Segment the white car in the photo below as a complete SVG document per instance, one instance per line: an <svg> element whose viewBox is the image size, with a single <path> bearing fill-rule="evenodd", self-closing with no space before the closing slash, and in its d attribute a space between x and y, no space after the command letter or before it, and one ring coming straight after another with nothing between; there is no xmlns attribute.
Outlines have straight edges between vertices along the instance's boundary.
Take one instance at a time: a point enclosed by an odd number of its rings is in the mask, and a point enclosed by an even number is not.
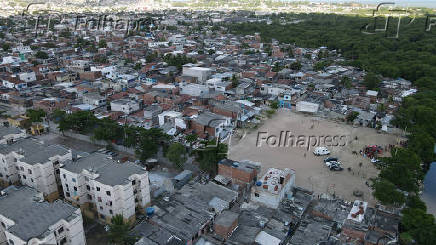
<svg viewBox="0 0 436 245"><path fill-rule="evenodd" d="M316 147L313 152L313 154L318 156L329 155L330 153L330 151L325 147Z"/></svg>

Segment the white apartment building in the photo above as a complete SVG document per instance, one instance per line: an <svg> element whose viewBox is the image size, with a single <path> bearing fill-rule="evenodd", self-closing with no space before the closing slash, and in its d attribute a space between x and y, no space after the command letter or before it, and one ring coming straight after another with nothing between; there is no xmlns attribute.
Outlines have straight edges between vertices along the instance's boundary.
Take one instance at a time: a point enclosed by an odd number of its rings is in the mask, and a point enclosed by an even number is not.
<svg viewBox="0 0 436 245"><path fill-rule="evenodd" d="M283 169L269 168L262 178L258 180L251 190L251 201L257 202L262 204L270 208L277 208L287 192L294 186L295 182L295 171L287 168Z"/></svg>
<svg viewBox="0 0 436 245"><path fill-rule="evenodd" d="M50 203L43 201L43 195L32 188L24 186L22 187L10 186L2 191L1 190L0 199L0 244L11 245L25 245L29 244L34 245L52 244L61 245L85 245L86 243L81 212L79 208L76 208L71 205L59 200Z"/></svg>
<svg viewBox="0 0 436 245"><path fill-rule="evenodd" d="M118 111L122 112L126 114L130 114L131 113L139 110L139 103L136 102L131 100L125 99L121 99L117 100L111 101L111 111Z"/></svg>
<svg viewBox="0 0 436 245"><path fill-rule="evenodd" d="M50 145L44 144L34 139L29 138L25 138L9 144L0 145L0 181L3 186L19 183L34 188L40 192L42 192L45 198L50 201L57 199L59 195L58 194L57 176L60 167L63 162L71 158L71 151L59 145Z"/></svg>
<svg viewBox="0 0 436 245"><path fill-rule="evenodd" d="M93 217L97 216L101 220L109 223L113 216L120 214L127 220L135 220L135 211L143 211L150 203L150 195L148 173L144 168L130 162L123 163L119 163L107 157L107 155L99 153L92 153L92 154L69 161L65 163L64 167L60 169L60 173L65 199L81 207L84 213Z"/></svg>

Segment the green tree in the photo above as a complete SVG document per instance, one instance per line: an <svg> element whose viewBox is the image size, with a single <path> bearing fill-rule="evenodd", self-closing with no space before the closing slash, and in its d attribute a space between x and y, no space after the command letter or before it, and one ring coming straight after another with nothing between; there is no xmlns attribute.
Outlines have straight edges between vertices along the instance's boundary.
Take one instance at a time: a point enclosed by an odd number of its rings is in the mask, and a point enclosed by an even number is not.
<svg viewBox="0 0 436 245"><path fill-rule="evenodd" d="M174 143L169 146L166 156L175 166L175 167L179 169L183 169L184 163L186 160L186 156L185 158L186 151L185 147L182 144L178 143Z"/></svg>
<svg viewBox="0 0 436 245"><path fill-rule="evenodd" d="M185 138L187 142L188 142L191 147L193 142L194 143L196 140L197 142L198 136L197 134L190 134L185 137Z"/></svg>
<svg viewBox="0 0 436 245"><path fill-rule="evenodd" d="M36 58L41 59L48 59L48 57L49 57L47 53L43 51L37 51L37 53L35 55Z"/></svg>
<svg viewBox="0 0 436 245"><path fill-rule="evenodd" d="M399 206L405 202L405 198L403 194L396 189L395 185L387 180L383 179L377 179L373 184L374 191L373 194L380 202L386 205L392 205Z"/></svg>
<svg viewBox="0 0 436 245"><path fill-rule="evenodd" d="M233 74L231 80L232 87L235 88L239 85L239 80L235 74Z"/></svg>
<svg viewBox="0 0 436 245"><path fill-rule="evenodd" d="M113 216L111 220L111 224L109 226L109 231L107 235L110 242L117 245L134 245L137 239L136 237L130 234L130 226L128 223L124 222L124 217L120 214L116 214L118 215Z"/></svg>
<svg viewBox="0 0 436 245"><path fill-rule="evenodd" d="M222 143L221 143L217 145L216 143L216 139L214 140L208 141L204 147L200 149L196 150L196 159L199 163L199 165L200 169L209 173L212 175L215 175L217 171L217 165L219 161L227 157L227 145Z"/></svg>
<svg viewBox="0 0 436 245"><path fill-rule="evenodd" d="M157 153L158 149L157 145L150 139L147 137L143 137L145 138L141 138L140 141L139 145L135 152L137 157L143 162Z"/></svg>
<svg viewBox="0 0 436 245"><path fill-rule="evenodd" d="M5 42L5 43L2 44L2 49L5 51L9 51L11 47L11 45L10 44Z"/></svg>
<svg viewBox="0 0 436 245"><path fill-rule="evenodd" d="M26 112L26 116L29 117L31 122L42 122L42 118L46 116L46 112L41 109L33 110L35 109L28 109Z"/></svg>
<svg viewBox="0 0 436 245"><path fill-rule="evenodd" d="M348 122L352 122L359 116L359 112L354 111L350 113L346 116L346 121Z"/></svg>
<svg viewBox="0 0 436 245"><path fill-rule="evenodd" d="M302 65L301 63L297 61L298 62L295 62L290 65L290 69L295 70L301 70L302 66Z"/></svg>
<svg viewBox="0 0 436 245"><path fill-rule="evenodd" d="M106 40L102 39L100 41L99 39L98 46L100 48L106 48L107 46Z"/></svg>
<svg viewBox="0 0 436 245"><path fill-rule="evenodd" d="M142 68L142 64L140 63L136 63L134 67L135 70L140 70Z"/></svg>
<svg viewBox="0 0 436 245"><path fill-rule="evenodd" d="M271 108L276 110L276 108L277 110L279 106L278 105L278 101L272 101L270 105Z"/></svg>
<svg viewBox="0 0 436 245"><path fill-rule="evenodd" d="M365 87L369 90L375 90L379 88L381 82L380 80L374 73L370 72L371 73L366 74L364 79L364 83Z"/></svg>
<svg viewBox="0 0 436 245"><path fill-rule="evenodd" d="M351 88L352 85L351 80L349 77L342 77L340 83L341 86L347 88L347 89Z"/></svg>

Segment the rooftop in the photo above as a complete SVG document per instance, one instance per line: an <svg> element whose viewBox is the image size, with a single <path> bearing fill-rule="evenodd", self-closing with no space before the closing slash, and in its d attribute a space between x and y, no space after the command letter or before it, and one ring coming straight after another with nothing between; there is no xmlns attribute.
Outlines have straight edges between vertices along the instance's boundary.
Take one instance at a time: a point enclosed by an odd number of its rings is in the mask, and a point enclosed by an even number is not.
<svg viewBox="0 0 436 245"><path fill-rule="evenodd" d="M78 209L64 202L57 200L52 203L41 201L42 199L34 198L39 195L37 191L29 187L19 187L11 186L3 190L6 194L0 197L1 214L9 219L13 220L16 224L7 230L25 241L35 237L43 237L45 232L47 232L50 226L62 219L67 220L75 217L75 213Z"/></svg>
<svg viewBox="0 0 436 245"><path fill-rule="evenodd" d="M0 126L0 138L4 138L2 137L13 134L20 134L24 132L18 128L14 127L6 127Z"/></svg>
<svg viewBox="0 0 436 245"><path fill-rule="evenodd" d="M207 111L205 111L198 115L198 117L194 119L195 122L201 125L212 127L216 127L222 123L223 121L227 119L228 118L223 116Z"/></svg>
<svg viewBox="0 0 436 245"><path fill-rule="evenodd" d="M48 145L36 140L32 138L24 138L26 139L21 139L11 144L5 145L0 145L0 154L8 154L14 152L18 154L23 156L20 161L30 164L44 163L49 161L51 157L58 156L62 156L67 154L70 151L64 147L60 145Z"/></svg>
<svg viewBox="0 0 436 245"><path fill-rule="evenodd" d="M229 211L225 210L227 211L223 211L220 215L219 214L214 222L216 225L220 225L226 227L230 227L234 222L234 221L238 219L239 214Z"/></svg>
<svg viewBox="0 0 436 245"><path fill-rule="evenodd" d="M128 179L131 175L136 174L142 174L146 172L143 168L131 162L119 163L117 161L110 159L107 155L100 153L93 153L88 156L79 158L76 160L72 160L65 162L63 168L71 172L76 173L80 173L85 169L91 172L97 173L99 175L96 180L104 184L113 186L118 185L122 185L129 181Z"/></svg>

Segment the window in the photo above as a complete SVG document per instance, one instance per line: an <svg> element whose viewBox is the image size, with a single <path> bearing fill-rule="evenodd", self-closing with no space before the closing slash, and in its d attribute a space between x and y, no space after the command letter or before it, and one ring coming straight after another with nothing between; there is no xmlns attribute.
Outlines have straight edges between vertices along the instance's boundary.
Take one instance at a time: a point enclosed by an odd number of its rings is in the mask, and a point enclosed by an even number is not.
<svg viewBox="0 0 436 245"><path fill-rule="evenodd" d="M21 166L20 169L22 171L24 171L24 167Z"/></svg>
<svg viewBox="0 0 436 245"><path fill-rule="evenodd" d="M108 213L113 214L113 211L111 210L108 211L110 212Z"/></svg>
<svg viewBox="0 0 436 245"><path fill-rule="evenodd" d="M6 228L6 225L2 222L0 222L2 226L2 227Z"/></svg>
<svg viewBox="0 0 436 245"><path fill-rule="evenodd" d="M99 191L100 191L100 187L96 187L96 190Z"/></svg>
<svg viewBox="0 0 436 245"><path fill-rule="evenodd" d="M31 182L34 182L33 178L31 178Z"/></svg>
<svg viewBox="0 0 436 245"><path fill-rule="evenodd" d="M32 170L30 169L28 169L28 174L32 174Z"/></svg>
<svg viewBox="0 0 436 245"><path fill-rule="evenodd" d="M87 190L90 191L90 189L91 189L89 185L86 185Z"/></svg>
<svg viewBox="0 0 436 245"><path fill-rule="evenodd" d="M9 239L8 242L9 245L14 245L14 244L13 240Z"/></svg>
<svg viewBox="0 0 436 245"><path fill-rule="evenodd" d="M92 196L89 194L87 194L88 199L91 200L92 200Z"/></svg>
<svg viewBox="0 0 436 245"><path fill-rule="evenodd" d="M103 207L102 206L99 207L101 211L102 209L103 211Z"/></svg>
<svg viewBox="0 0 436 245"><path fill-rule="evenodd" d="M101 197L96 198L98 199L98 202L102 202L102 201Z"/></svg>
<svg viewBox="0 0 436 245"><path fill-rule="evenodd" d="M26 179L26 175L21 176L25 179Z"/></svg>
<svg viewBox="0 0 436 245"><path fill-rule="evenodd" d="M100 218L103 219L105 219L105 216L102 214L100 214Z"/></svg>
<svg viewBox="0 0 436 245"><path fill-rule="evenodd" d="M62 228L61 226L58 230L58 234L62 233L64 230L63 226Z"/></svg>
<svg viewBox="0 0 436 245"><path fill-rule="evenodd" d="M77 187L75 185L73 189L75 190L73 191L77 191Z"/></svg>
<svg viewBox="0 0 436 245"><path fill-rule="evenodd" d="M0 177L3 177L3 175L4 174L0 173Z"/></svg>
<svg viewBox="0 0 436 245"><path fill-rule="evenodd" d="M66 196L69 197L70 197L70 193L68 192L66 192Z"/></svg>
<svg viewBox="0 0 436 245"><path fill-rule="evenodd" d="M107 204L108 206L112 206L112 201L108 201Z"/></svg>
<svg viewBox="0 0 436 245"><path fill-rule="evenodd" d="M19 167L18 166L15 167L17 171L18 169L19 171Z"/></svg>
<svg viewBox="0 0 436 245"><path fill-rule="evenodd" d="M63 174L63 178L66 179L66 174Z"/></svg>
<svg viewBox="0 0 436 245"><path fill-rule="evenodd" d="M60 174L60 169L56 169L55 172L56 174Z"/></svg>
<svg viewBox="0 0 436 245"><path fill-rule="evenodd" d="M112 196L111 195L110 191L106 191L106 193L108 196Z"/></svg>
<svg viewBox="0 0 436 245"><path fill-rule="evenodd" d="M136 184L136 180L133 180L132 183L132 185L135 185Z"/></svg>
<svg viewBox="0 0 436 245"><path fill-rule="evenodd" d="M75 178L74 178L72 178L72 182L74 182L75 184L76 180Z"/></svg>
<svg viewBox="0 0 436 245"><path fill-rule="evenodd" d="M255 197L259 197L259 194L257 193L255 193Z"/></svg>
<svg viewBox="0 0 436 245"><path fill-rule="evenodd" d="M63 245L67 243L67 241L65 237L62 239L61 238L60 245Z"/></svg>

